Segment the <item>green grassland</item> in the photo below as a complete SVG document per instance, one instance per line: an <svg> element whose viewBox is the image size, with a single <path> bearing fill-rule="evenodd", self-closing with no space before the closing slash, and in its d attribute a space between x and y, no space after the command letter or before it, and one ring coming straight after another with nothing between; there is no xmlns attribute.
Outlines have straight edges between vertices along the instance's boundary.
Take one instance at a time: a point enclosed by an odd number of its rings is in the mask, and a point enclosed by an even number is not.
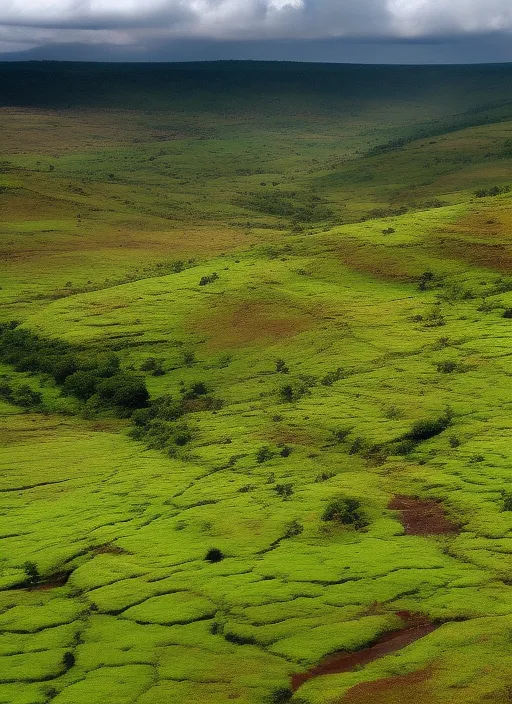
<svg viewBox="0 0 512 704"><path fill-rule="evenodd" d="M348 673L313 677L290 698L298 704L396 704L412 697L435 704L507 704L512 692L512 541L511 430L512 184L512 67L362 67L228 62L198 65L0 64L0 135L1 323L14 320L43 340L60 340L81 355L117 354L125 372L143 377L152 398L183 398L180 418L166 422L167 435L150 435L148 427L65 394L50 375L0 364L0 381L14 390L29 386L41 400L30 408L0 400L2 451L0 457L0 704L268 704L289 701L290 678L337 651L358 651L401 625L400 612L423 613L440 627L407 647ZM460 530L440 535L407 535L397 512L387 507L394 495L435 499ZM364 519L358 526L323 519L330 501L354 498ZM204 559L212 548L222 552L220 561ZM201 381L207 393L186 394ZM435 431L420 435L426 421Z"/></svg>

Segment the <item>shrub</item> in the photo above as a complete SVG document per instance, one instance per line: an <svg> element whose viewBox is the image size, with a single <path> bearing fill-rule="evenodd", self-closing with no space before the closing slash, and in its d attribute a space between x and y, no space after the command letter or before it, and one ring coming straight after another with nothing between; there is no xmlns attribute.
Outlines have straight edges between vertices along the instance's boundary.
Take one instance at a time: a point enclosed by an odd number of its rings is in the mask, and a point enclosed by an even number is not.
<svg viewBox="0 0 512 704"><path fill-rule="evenodd" d="M436 368L438 372L443 373L452 373L459 370L459 364L452 360L445 360L437 363Z"/></svg>
<svg viewBox="0 0 512 704"><path fill-rule="evenodd" d="M275 492L284 499L288 499L293 493L293 485L290 483L286 483L284 484L276 484L274 487Z"/></svg>
<svg viewBox="0 0 512 704"><path fill-rule="evenodd" d="M353 428L340 428L332 431L333 438L336 443L342 443L348 436L351 432Z"/></svg>
<svg viewBox="0 0 512 704"><path fill-rule="evenodd" d="M184 365L188 367L192 367L196 360L195 359L195 353L192 351L187 351L183 353L183 361Z"/></svg>
<svg viewBox="0 0 512 704"><path fill-rule="evenodd" d="M206 383L201 381L195 381L190 386L183 388L181 392L184 400L189 400L196 399L208 393L208 389Z"/></svg>
<svg viewBox="0 0 512 704"><path fill-rule="evenodd" d="M271 696L271 704L284 704L292 698L293 694L292 690L288 688L284 687L279 688L275 689Z"/></svg>
<svg viewBox="0 0 512 704"><path fill-rule="evenodd" d="M207 551L204 559L211 563L218 563L224 559L224 555L220 549L216 548L212 548Z"/></svg>
<svg viewBox="0 0 512 704"><path fill-rule="evenodd" d="M479 189L474 192L475 197L479 198L488 197L493 197L507 193L511 190L511 185L498 186L500 185L496 185L486 189L484 188Z"/></svg>
<svg viewBox="0 0 512 704"><path fill-rule="evenodd" d="M357 454L363 450L365 443L363 438L361 437L357 437L353 442L350 448L349 453L351 455L353 455Z"/></svg>
<svg viewBox="0 0 512 704"><path fill-rule="evenodd" d="M260 464L270 460L274 454L270 447L266 446L262 446L256 453L256 461Z"/></svg>
<svg viewBox="0 0 512 704"><path fill-rule="evenodd" d="M41 393L32 390L28 385L24 384L12 389L9 400L15 405L20 406L26 409L31 409L39 407L42 402L42 397Z"/></svg>
<svg viewBox="0 0 512 704"><path fill-rule="evenodd" d="M281 373L288 374L289 370L284 360L283 359L280 359L276 360L276 372Z"/></svg>
<svg viewBox="0 0 512 704"><path fill-rule="evenodd" d="M219 278L218 274L215 272L210 275L201 277L199 284L200 286L204 286L210 284L214 282Z"/></svg>
<svg viewBox="0 0 512 704"><path fill-rule="evenodd" d="M451 436L449 439L449 443L452 448L455 448L460 446L460 440L455 436Z"/></svg>
<svg viewBox="0 0 512 704"><path fill-rule="evenodd" d="M149 357L140 365L140 370L150 372L154 376L161 376L165 374L162 364L163 364L162 360L153 357Z"/></svg>
<svg viewBox="0 0 512 704"><path fill-rule="evenodd" d="M352 498L336 498L329 502L322 515L322 520L336 522L346 525L351 525L358 529L363 527L368 524L361 509L359 500Z"/></svg>
<svg viewBox="0 0 512 704"><path fill-rule="evenodd" d="M506 319L512 319L512 308L507 308L503 313L502 317Z"/></svg>
<svg viewBox="0 0 512 704"><path fill-rule="evenodd" d="M436 419L419 421L414 424L409 432L402 438L406 440L409 439L417 443L422 442L438 435L448 428L451 424L452 418L448 409L445 414Z"/></svg>
<svg viewBox="0 0 512 704"><path fill-rule="evenodd" d="M279 388L278 393L281 400L288 403L294 402L298 400L306 394L308 390L308 384L299 379L299 381L285 384Z"/></svg>
<svg viewBox="0 0 512 704"><path fill-rule="evenodd" d="M288 539L300 535L304 529L302 525L296 520L294 520L287 524L283 538Z"/></svg>
<svg viewBox="0 0 512 704"><path fill-rule="evenodd" d="M294 449L288 446L284 446L280 451L279 453L281 457L285 458L289 456L290 456L293 450Z"/></svg>
<svg viewBox="0 0 512 704"><path fill-rule="evenodd" d="M512 493L503 492L503 506L502 510L505 511L512 511Z"/></svg>
<svg viewBox="0 0 512 704"><path fill-rule="evenodd" d="M335 473L331 471L322 471L315 479L315 483L318 483L326 481L334 477Z"/></svg>
<svg viewBox="0 0 512 704"><path fill-rule="evenodd" d="M97 386L97 391L99 396L102 400L114 405L121 409L129 411L146 406L149 400L149 394L143 380L136 376L125 373L120 373L103 380Z"/></svg>
<svg viewBox="0 0 512 704"><path fill-rule="evenodd" d="M336 371L329 372L325 375L321 381L322 385L327 386L332 386L333 383L346 377L345 371L340 367L335 370Z"/></svg>
<svg viewBox="0 0 512 704"><path fill-rule="evenodd" d="M433 273L431 271L427 271L422 273L419 280L418 289L421 291L425 291L432 287L435 278Z"/></svg>
<svg viewBox="0 0 512 704"><path fill-rule="evenodd" d="M41 578L37 567L36 563L32 561L27 561L23 564L23 568L26 574L26 578L25 582L27 586L33 586L39 583Z"/></svg>
<svg viewBox="0 0 512 704"><path fill-rule="evenodd" d="M98 379L91 371L77 371L66 378L64 382L64 392L74 396L80 400L86 400L92 396L95 392Z"/></svg>
<svg viewBox="0 0 512 704"><path fill-rule="evenodd" d="M68 651L64 653L63 660L63 664L66 670L68 670L75 665L75 657L73 653L69 651Z"/></svg>
<svg viewBox="0 0 512 704"><path fill-rule="evenodd" d="M79 365L77 357L70 354L71 355L66 355L60 359L55 360L53 364L50 372L58 385L62 385L65 382L66 378L78 371Z"/></svg>

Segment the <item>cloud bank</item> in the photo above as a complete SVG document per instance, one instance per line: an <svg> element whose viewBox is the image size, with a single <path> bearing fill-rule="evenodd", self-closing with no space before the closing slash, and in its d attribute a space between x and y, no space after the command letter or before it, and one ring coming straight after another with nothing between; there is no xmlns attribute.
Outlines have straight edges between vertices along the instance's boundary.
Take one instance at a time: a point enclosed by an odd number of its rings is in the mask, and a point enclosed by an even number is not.
<svg viewBox="0 0 512 704"><path fill-rule="evenodd" d="M0 0L0 52L19 51L54 45L78 45L128 47L134 52L147 52L151 46L187 40L212 42L319 41L338 39L349 41L429 41L446 37L456 38L497 33L503 36L512 30L512 0L384 0Z"/></svg>

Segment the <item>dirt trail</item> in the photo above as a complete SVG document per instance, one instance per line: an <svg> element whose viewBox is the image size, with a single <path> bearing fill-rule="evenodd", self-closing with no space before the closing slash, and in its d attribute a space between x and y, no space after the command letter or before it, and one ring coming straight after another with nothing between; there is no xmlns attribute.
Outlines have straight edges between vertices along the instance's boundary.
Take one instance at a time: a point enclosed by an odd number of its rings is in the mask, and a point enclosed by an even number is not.
<svg viewBox="0 0 512 704"><path fill-rule="evenodd" d="M383 635L371 646L355 652L341 652L330 655L309 671L292 675L291 688L293 693L308 680L318 676L348 672L403 648L434 631L439 626L432 623L423 615L406 612L397 612L405 624L403 628Z"/></svg>
<svg viewBox="0 0 512 704"><path fill-rule="evenodd" d="M443 506L439 503L431 499L423 499L399 495L395 495L388 505L388 509L400 511L400 520L404 528L407 535L439 535L459 533L460 527L446 516Z"/></svg>

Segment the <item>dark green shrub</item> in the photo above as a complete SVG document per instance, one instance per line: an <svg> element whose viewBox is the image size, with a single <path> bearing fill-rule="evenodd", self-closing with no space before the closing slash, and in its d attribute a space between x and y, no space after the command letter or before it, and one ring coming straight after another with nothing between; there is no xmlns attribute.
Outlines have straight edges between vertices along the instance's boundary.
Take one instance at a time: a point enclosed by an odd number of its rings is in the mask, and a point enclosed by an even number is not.
<svg viewBox="0 0 512 704"><path fill-rule="evenodd" d="M273 692L271 696L271 704L284 704L289 701L293 697L293 692L288 688L284 687L280 687Z"/></svg>
<svg viewBox="0 0 512 704"><path fill-rule="evenodd" d="M289 456L290 456L291 452L292 454L293 448L289 447L290 446L286 446L282 448L279 453L281 457L285 458Z"/></svg>
<svg viewBox="0 0 512 704"><path fill-rule="evenodd" d="M101 381L97 384L97 392L101 399L109 404L128 411L146 406L149 400L149 394L143 380L136 376L126 373L120 373Z"/></svg>
<svg viewBox="0 0 512 704"><path fill-rule="evenodd" d="M338 498L331 501L326 507L322 515L322 520L336 522L345 525L351 525L358 529L363 527L368 524L361 509L359 500L352 498Z"/></svg>
<svg viewBox="0 0 512 704"><path fill-rule="evenodd" d="M188 367L192 367L196 360L195 359L195 353L192 351L185 351L183 354L183 361L184 365Z"/></svg>
<svg viewBox="0 0 512 704"><path fill-rule="evenodd" d="M332 431L333 438L336 443L342 443L348 436L351 432L353 428L340 428Z"/></svg>
<svg viewBox="0 0 512 704"><path fill-rule="evenodd" d="M318 483L326 481L334 477L335 473L331 471L322 471L315 479L315 483Z"/></svg>
<svg viewBox="0 0 512 704"><path fill-rule="evenodd" d="M293 485L290 483L285 483L283 484L276 484L274 487L275 492L284 499L288 499L293 493Z"/></svg>
<svg viewBox="0 0 512 704"><path fill-rule="evenodd" d="M455 436L451 436L449 439L449 443L452 448L455 448L460 446L460 440Z"/></svg>
<svg viewBox="0 0 512 704"><path fill-rule="evenodd" d="M512 511L512 493L503 492L503 506L502 510L505 511Z"/></svg>
<svg viewBox="0 0 512 704"><path fill-rule="evenodd" d="M78 371L66 378L63 385L64 392L74 396L81 400L86 400L94 394L96 390L96 385L98 382L98 377L90 371Z"/></svg>
<svg viewBox="0 0 512 704"><path fill-rule="evenodd" d="M512 308L507 308L503 313L502 317L506 319L512 319Z"/></svg>
<svg viewBox="0 0 512 704"><path fill-rule="evenodd" d="M267 446L263 446L256 452L256 461L260 464L265 462L271 460L274 454L271 448Z"/></svg>
<svg viewBox="0 0 512 704"><path fill-rule="evenodd" d="M165 374L162 364L163 364L163 360L152 357L148 357L140 366L140 370L150 372L154 376L161 376Z"/></svg>
<svg viewBox="0 0 512 704"><path fill-rule="evenodd" d="M289 373L289 370L284 360L283 359L280 359L276 360L276 372L285 374Z"/></svg>
<svg viewBox="0 0 512 704"><path fill-rule="evenodd" d="M224 559L224 555L220 549L216 548L210 548L206 554L205 560L211 563L218 563Z"/></svg>
<svg viewBox="0 0 512 704"><path fill-rule="evenodd" d="M69 651L68 651L64 653L63 660L63 664L66 670L68 670L72 668L75 664L75 657L73 653Z"/></svg>
<svg viewBox="0 0 512 704"><path fill-rule="evenodd" d="M21 385L18 387L12 389L9 400L15 405L20 406L26 409L33 409L41 406L42 401L42 397L41 393L34 391L27 385Z"/></svg>
<svg viewBox="0 0 512 704"><path fill-rule="evenodd" d="M58 385L61 385L65 382L66 378L78 371L79 365L77 357L70 354L58 359L53 362L51 370L49 370Z"/></svg>
<svg viewBox="0 0 512 704"><path fill-rule="evenodd" d="M340 380L346 377L346 372L340 367L335 370L336 371L329 372L325 375L321 381L322 385L327 386L332 386L335 382Z"/></svg>
<svg viewBox="0 0 512 704"><path fill-rule="evenodd" d="M210 275L201 277L199 284L200 286L204 286L210 284L214 282L219 278L218 274L215 272Z"/></svg>
<svg viewBox="0 0 512 704"><path fill-rule="evenodd" d="M359 453L363 450L365 446L365 442L363 438L361 437L357 437L353 442L349 450L349 455L354 455Z"/></svg>
<svg viewBox="0 0 512 704"><path fill-rule="evenodd" d="M445 360L437 363L436 368L438 372L447 374L452 373L457 371L461 371L461 367L456 361L452 360Z"/></svg>
<svg viewBox="0 0 512 704"><path fill-rule="evenodd" d="M36 563L32 561L27 561L23 564L23 568L26 574L26 578L25 583L28 586L33 586L38 584L41 579Z"/></svg>
<svg viewBox="0 0 512 704"><path fill-rule="evenodd" d="M287 524L283 538L287 539L298 536L303 532L304 528L297 520L294 520Z"/></svg>
<svg viewBox="0 0 512 704"><path fill-rule="evenodd" d="M425 271L420 277L418 287L419 291L425 291L431 288L433 282L435 278L433 273L429 271Z"/></svg>
<svg viewBox="0 0 512 704"><path fill-rule="evenodd" d="M189 400L196 399L208 393L208 389L206 383L201 381L196 381L189 386L183 388L181 392L184 400Z"/></svg>
<svg viewBox="0 0 512 704"><path fill-rule="evenodd" d="M448 428L451 424L452 418L451 413L448 409L445 414L436 419L418 421L414 424L409 432L402 438L406 440L411 440L417 443L425 441L438 435Z"/></svg>

